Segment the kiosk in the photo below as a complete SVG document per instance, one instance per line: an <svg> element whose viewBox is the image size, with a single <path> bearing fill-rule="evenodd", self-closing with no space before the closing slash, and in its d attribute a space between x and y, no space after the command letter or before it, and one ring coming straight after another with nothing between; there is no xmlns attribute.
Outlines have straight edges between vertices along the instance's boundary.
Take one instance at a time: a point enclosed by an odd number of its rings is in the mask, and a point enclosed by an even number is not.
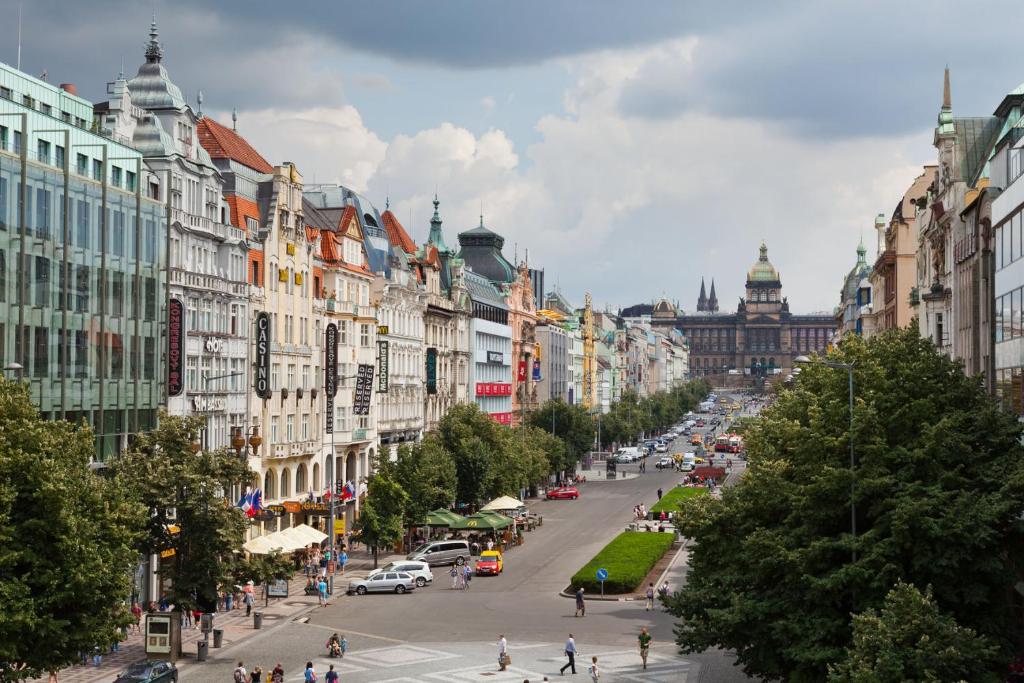
<svg viewBox="0 0 1024 683"><path fill-rule="evenodd" d="M172 612L146 614L145 626L145 650L147 658L151 660L175 661L181 657L180 615Z"/></svg>

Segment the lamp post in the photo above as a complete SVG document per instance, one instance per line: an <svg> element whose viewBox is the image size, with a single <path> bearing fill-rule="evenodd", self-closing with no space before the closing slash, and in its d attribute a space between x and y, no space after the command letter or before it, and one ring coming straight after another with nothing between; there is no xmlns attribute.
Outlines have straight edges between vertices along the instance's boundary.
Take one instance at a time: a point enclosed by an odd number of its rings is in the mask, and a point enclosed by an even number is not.
<svg viewBox="0 0 1024 683"><path fill-rule="evenodd" d="M20 384L22 380L24 367L20 363L12 361L4 366L4 373L11 372Z"/></svg>
<svg viewBox="0 0 1024 683"><path fill-rule="evenodd" d="M852 556L853 562L857 562L857 554L856 543L857 537L855 495L855 475L856 465L854 445L854 372L855 363L844 363L819 359L812 359L804 355L794 358L795 363L803 365L821 365L846 371L848 375L849 421L849 453L851 478L850 489L850 499L851 533L853 540Z"/></svg>

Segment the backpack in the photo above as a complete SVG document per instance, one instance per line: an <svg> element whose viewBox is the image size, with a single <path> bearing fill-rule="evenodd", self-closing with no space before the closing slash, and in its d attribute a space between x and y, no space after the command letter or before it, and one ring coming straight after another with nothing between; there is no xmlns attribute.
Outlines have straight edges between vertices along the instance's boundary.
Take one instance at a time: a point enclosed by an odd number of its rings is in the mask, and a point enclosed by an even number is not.
<svg viewBox="0 0 1024 683"><path fill-rule="evenodd" d="M235 683L245 683L245 677L240 668L236 668L233 675Z"/></svg>

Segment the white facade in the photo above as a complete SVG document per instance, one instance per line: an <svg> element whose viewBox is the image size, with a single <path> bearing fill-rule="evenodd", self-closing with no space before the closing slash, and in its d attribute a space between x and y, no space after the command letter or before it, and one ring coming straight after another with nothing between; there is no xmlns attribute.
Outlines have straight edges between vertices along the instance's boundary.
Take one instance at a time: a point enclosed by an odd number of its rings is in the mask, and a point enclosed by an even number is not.
<svg viewBox="0 0 1024 683"><path fill-rule="evenodd" d="M512 371L512 331L509 325L473 317L470 323L471 333L473 340L473 360L470 378L470 387L475 395L474 400L482 411L494 416L507 416L510 422L512 407L511 387ZM500 387L497 394L493 393L493 387ZM499 421L504 421L505 417L500 417Z"/></svg>

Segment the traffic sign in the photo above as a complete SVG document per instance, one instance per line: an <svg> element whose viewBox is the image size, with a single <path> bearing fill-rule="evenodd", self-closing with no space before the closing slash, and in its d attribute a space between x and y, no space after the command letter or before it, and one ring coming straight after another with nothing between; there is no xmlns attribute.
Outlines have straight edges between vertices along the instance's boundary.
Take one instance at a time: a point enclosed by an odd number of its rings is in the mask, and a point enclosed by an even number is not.
<svg viewBox="0 0 1024 683"><path fill-rule="evenodd" d="M608 576L608 571L603 568L599 568L596 573L596 577L598 581L602 581L602 582L606 580Z"/></svg>

